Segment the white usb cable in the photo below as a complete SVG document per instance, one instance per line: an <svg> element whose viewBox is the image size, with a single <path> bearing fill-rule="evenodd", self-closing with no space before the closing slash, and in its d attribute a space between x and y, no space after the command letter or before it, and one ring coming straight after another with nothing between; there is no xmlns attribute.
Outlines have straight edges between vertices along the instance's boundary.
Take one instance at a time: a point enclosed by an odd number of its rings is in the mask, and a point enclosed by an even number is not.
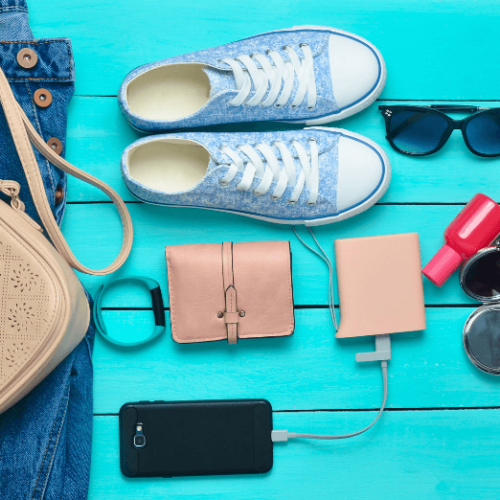
<svg viewBox="0 0 500 500"><path fill-rule="evenodd" d="M359 431L347 434L339 435L324 435L290 432L283 430L273 430L271 434L271 438L273 442L286 442L290 439L309 439L332 440L345 439L357 436L369 430L380 418L385 408L388 394L388 385L387 362L391 357L391 350L390 335L377 335L375 338L375 352L361 353L356 354L356 361L360 362L373 361L380 361L381 363L383 382L383 398L381 407L375 419L366 427ZM321 253L318 252L305 243L293 226L293 231L301 243L325 262L329 270L329 308L335 330L338 331L338 326L335 314L334 307L333 276L333 266L330 260L319 243L310 227L308 229L310 233Z"/></svg>
<svg viewBox="0 0 500 500"><path fill-rule="evenodd" d="M384 410L387 398L388 390L387 361L385 360L381 362L384 389L383 394L383 399L381 407L375 419L365 428L359 431L348 434L340 435L322 435L302 433L290 432L286 430L273 430L271 434L271 438L273 442L285 442L291 439L299 438L310 439L332 440L345 439L357 436L367 431L378 421Z"/></svg>

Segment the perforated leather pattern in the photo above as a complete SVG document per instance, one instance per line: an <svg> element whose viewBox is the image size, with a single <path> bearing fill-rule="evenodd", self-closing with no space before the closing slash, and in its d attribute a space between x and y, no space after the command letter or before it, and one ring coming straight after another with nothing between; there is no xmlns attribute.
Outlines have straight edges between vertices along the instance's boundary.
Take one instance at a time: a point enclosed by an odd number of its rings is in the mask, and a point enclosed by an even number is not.
<svg viewBox="0 0 500 500"><path fill-rule="evenodd" d="M0 222L0 386L1 392L25 367L35 360L54 329L57 305L54 279L50 274L45 263L35 251L27 246L11 229Z"/></svg>

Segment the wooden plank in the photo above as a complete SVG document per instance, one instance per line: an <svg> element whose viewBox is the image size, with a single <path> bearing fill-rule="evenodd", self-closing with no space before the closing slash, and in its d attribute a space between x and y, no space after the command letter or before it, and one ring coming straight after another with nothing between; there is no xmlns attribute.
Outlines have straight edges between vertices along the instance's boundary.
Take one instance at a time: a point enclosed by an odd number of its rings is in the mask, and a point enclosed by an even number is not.
<svg viewBox="0 0 500 500"><path fill-rule="evenodd" d="M267 500L294 498L324 500L335 498L363 500L393 499L418 500L473 498L488 500L497 499L500 494L500 481L495 457L500 444L500 435L495 431L500 415L500 410L478 410L474 411L387 412L376 427L363 435L352 439L330 442L292 441L274 446L274 468L266 475L160 479L128 479L121 475L119 468L118 417L94 417L94 442L89 499L117 498L126 499L146 498L150 500L194 498L198 499ZM365 426L374 416L374 412L346 413L317 412L313 413L274 413L274 427L327 433L348 432Z"/></svg>
<svg viewBox="0 0 500 500"><path fill-rule="evenodd" d="M123 402L138 400L214 399L263 397L269 399L276 410L333 409L374 409L379 407L382 397L382 382L379 363L356 364L355 353L374 350L373 337L336 340L327 309L296 310L296 329L294 335L284 338L241 340L234 348L222 342L194 344L177 344L171 339L169 326L161 338L138 348L120 348L97 336L94 355L95 386L94 390L95 414L117 413ZM392 335L393 358L389 363L389 408L479 407L498 406L498 380L479 371L469 361L462 346L462 328L472 308L428 308L427 313L427 331ZM152 311L104 311L104 318L111 334L124 339L144 338L153 329Z"/></svg>
<svg viewBox="0 0 500 500"><path fill-rule="evenodd" d="M376 104L361 113L334 125L367 136L382 146L389 156L393 172L391 184L381 203L466 203L476 192L484 192L497 199L500 185L498 178L493 172L500 164L500 160L480 158L469 152L459 131L454 133L445 147L440 152L425 158L412 158L395 152L385 138L385 124ZM120 161L123 150L140 136L129 127L121 115L115 98L91 98L75 97L70 107L68 137L68 159L76 165L110 184L127 200L135 200L121 180ZM78 202L107 200L99 191L73 178L69 182L68 200ZM258 131L294 128L287 124L245 124L234 126L213 127L213 131ZM407 101L392 104L414 104L423 105L431 103L426 101L417 103ZM496 107L498 103L474 103L470 104Z"/></svg>
<svg viewBox="0 0 500 500"><path fill-rule="evenodd" d="M137 274L153 277L159 281L164 292L166 305L168 301L166 265L164 251L165 244L219 243L226 241L290 240L293 256L294 301L296 305L327 304L327 288L328 272L326 266L297 240L290 227L260 222L251 218L205 210L160 207L143 204L130 204L129 208L134 222L135 236L133 251L127 262L120 271L118 275ZM345 221L315 228L315 235L333 260L333 243L334 239L397 233L416 232L420 234L422 260L425 264L441 246L444 229L459 211L460 206L375 206L362 214ZM118 217L110 204L69 205L63 224L63 230L76 255L90 266L104 267L116 256L121 240ZM476 304L461 291L456 274L440 289L425 280L426 304ZM142 307L150 305L146 293L142 294L133 290L125 295L117 289L106 306L127 307ZM116 277L102 277L82 276L82 280L91 293L95 293L97 286ZM302 227L302 235L307 238L307 231Z"/></svg>
<svg viewBox="0 0 500 500"><path fill-rule="evenodd" d="M106 2L91 0L71 4L71 8L62 8L58 0L30 3L31 18L34 32L37 37L66 36L72 38L76 63L77 91L79 95L115 95L124 76L136 66L168 57L219 45L271 30L287 28L307 23L334 27L355 33L368 39L380 49L386 61L389 77L383 97L395 99L498 99L498 80L499 62L494 56L500 47L497 31L500 9L497 0L462 1L458 2L426 0L417 2L349 0L332 1L327 0L242 3L220 0L216 3L191 0L167 4L161 0L150 0L140 6L133 0Z"/></svg>

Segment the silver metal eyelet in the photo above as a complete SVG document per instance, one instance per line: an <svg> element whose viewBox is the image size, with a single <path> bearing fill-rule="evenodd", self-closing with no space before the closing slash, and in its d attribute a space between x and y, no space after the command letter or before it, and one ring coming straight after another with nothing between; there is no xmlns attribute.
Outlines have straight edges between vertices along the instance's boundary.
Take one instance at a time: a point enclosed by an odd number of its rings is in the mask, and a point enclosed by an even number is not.
<svg viewBox="0 0 500 500"><path fill-rule="evenodd" d="M220 183L221 186L226 187L230 184L229 182L221 180Z"/></svg>
<svg viewBox="0 0 500 500"><path fill-rule="evenodd" d="M307 106L307 110L310 111L316 110L315 109L316 107L314 106Z"/></svg>
<svg viewBox="0 0 500 500"><path fill-rule="evenodd" d="M289 200L287 200L287 203L291 205L293 205L297 203L297 201Z"/></svg>
<svg viewBox="0 0 500 500"><path fill-rule="evenodd" d="M277 196L271 195L270 197L272 201L276 201L279 200L279 197Z"/></svg>
<svg viewBox="0 0 500 500"><path fill-rule="evenodd" d="M318 143L317 139L314 137L312 137L307 140L310 142Z"/></svg>
<svg viewBox="0 0 500 500"><path fill-rule="evenodd" d="M306 206L311 207L316 205L316 203L314 203L306 202L306 204L305 202Z"/></svg>
<svg viewBox="0 0 500 500"><path fill-rule="evenodd" d="M301 47L309 46L309 44L305 43L301 43L300 42L299 47L303 48Z"/></svg>
<svg viewBox="0 0 500 500"><path fill-rule="evenodd" d="M252 192L253 195L258 196L262 196L262 195L261 193L257 193L254 189Z"/></svg>

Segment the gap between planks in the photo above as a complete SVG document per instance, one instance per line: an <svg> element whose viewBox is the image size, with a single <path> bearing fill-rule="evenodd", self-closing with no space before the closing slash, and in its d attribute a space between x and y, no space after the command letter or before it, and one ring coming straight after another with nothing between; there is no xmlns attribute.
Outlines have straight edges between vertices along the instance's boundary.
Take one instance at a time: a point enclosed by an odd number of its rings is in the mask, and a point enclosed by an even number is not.
<svg viewBox="0 0 500 500"><path fill-rule="evenodd" d="M482 411L499 410L500 406L492 406L490 407L439 407L417 408L385 408L383 412L392 412L396 413L403 412L424 412L447 411ZM375 412L380 411L380 408L368 409L323 409L301 410L273 410L273 414L292 413L344 413L342 412L349 413ZM118 417L119 413L94 413L93 417Z"/></svg>

